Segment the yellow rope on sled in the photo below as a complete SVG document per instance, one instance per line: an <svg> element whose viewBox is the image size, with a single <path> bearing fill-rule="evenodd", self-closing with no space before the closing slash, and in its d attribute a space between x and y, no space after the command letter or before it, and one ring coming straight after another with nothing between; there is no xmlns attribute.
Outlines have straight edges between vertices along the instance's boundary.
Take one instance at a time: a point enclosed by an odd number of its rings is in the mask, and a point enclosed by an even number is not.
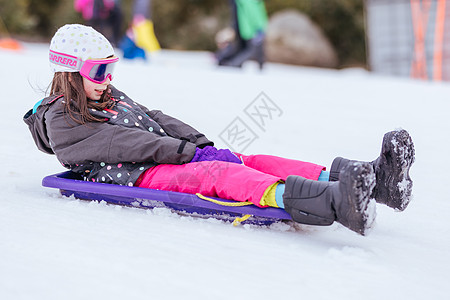
<svg viewBox="0 0 450 300"><path fill-rule="evenodd" d="M233 226L237 226L241 224L240 223L246 220L252 216L253 215L247 214L241 217L236 217L234 221L232 222Z"/></svg>
<svg viewBox="0 0 450 300"><path fill-rule="evenodd" d="M240 206L253 205L253 203L249 202L231 202L221 201L214 199L206 197L199 193L196 193L196 197L197 196L202 199L205 200L215 203L219 205L236 207Z"/></svg>
<svg viewBox="0 0 450 300"><path fill-rule="evenodd" d="M219 205L236 207L249 205L253 205L253 203L249 202L231 202L221 201L214 199L206 197L199 193L195 193L197 194L195 195L201 199L209 201ZM252 216L251 214L247 214L240 217L236 217L233 222L232 221L233 226L238 226L242 222L246 220Z"/></svg>

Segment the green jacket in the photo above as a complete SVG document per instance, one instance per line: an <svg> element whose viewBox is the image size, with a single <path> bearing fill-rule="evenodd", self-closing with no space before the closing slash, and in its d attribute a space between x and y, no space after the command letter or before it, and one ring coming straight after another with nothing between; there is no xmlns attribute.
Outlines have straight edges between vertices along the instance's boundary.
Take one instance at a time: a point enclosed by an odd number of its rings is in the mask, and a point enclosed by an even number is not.
<svg viewBox="0 0 450 300"><path fill-rule="evenodd" d="M236 0L237 14L239 32L241 36L244 40L249 40L253 38L258 32L264 32L266 29L268 21L267 13L266 11L264 2L261 0Z"/></svg>

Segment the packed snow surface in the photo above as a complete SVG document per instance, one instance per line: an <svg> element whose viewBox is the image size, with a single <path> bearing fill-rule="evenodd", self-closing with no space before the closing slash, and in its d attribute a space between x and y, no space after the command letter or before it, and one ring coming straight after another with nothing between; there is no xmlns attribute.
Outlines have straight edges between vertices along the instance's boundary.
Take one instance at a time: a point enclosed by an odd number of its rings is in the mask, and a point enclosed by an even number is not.
<svg viewBox="0 0 450 300"><path fill-rule="evenodd" d="M318 163L329 167L335 156L371 161L378 156L384 132L403 127L410 132L416 147L416 161L411 170L411 176L414 181L413 200L404 212L397 212L377 204L376 224L367 237L360 236L338 224L322 227L278 223L264 227L249 225L235 227L223 221L182 216L163 208L145 210L84 201L60 196L58 190L41 187L41 181L44 176L65 170L54 157L38 151L22 118L35 102L43 98L51 77L47 59L47 44L26 44L22 52L0 51L0 77L2 96L1 140L0 223L0 299L320 299L447 299L450 292L448 277L450 266L450 213L449 180L450 84L385 77L357 69L339 71L268 64L261 73L251 62L241 70L216 67L210 54L168 51L162 51L147 62L122 60L117 67L113 84L131 97L152 109L159 109L192 125L222 148L231 146L225 132L235 122L246 125L253 133L243 152L247 154L270 154ZM260 109L267 116L257 121L257 115L248 113L262 97L271 102L273 111ZM232 144L236 151L243 145Z"/></svg>

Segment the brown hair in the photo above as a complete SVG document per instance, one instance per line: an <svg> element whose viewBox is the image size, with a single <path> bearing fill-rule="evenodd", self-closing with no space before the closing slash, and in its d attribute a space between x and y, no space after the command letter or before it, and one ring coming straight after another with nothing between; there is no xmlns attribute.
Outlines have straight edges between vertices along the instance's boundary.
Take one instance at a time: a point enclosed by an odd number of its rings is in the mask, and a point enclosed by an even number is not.
<svg viewBox="0 0 450 300"><path fill-rule="evenodd" d="M102 110L106 108L112 108L115 103L111 98L111 95L109 86L102 95L100 101L92 101L88 99L84 90L83 81L82 77L79 72L55 72L51 85L50 91L50 95L64 95L64 111L69 115L71 119L80 124L84 124L88 122L104 122L106 119L94 117L88 110L93 108L97 110Z"/></svg>

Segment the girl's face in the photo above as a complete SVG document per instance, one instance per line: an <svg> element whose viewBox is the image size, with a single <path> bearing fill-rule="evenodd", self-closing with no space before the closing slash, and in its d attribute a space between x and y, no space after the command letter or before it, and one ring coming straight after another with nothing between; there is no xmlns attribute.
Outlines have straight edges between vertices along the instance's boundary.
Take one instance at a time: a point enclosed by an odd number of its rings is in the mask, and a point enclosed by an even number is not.
<svg viewBox="0 0 450 300"><path fill-rule="evenodd" d="M87 97L92 100L100 100L100 99L102 95L105 91L110 83L110 79L108 77L104 83L100 84L95 83L83 77L82 76L84 89Z"/></svg>

